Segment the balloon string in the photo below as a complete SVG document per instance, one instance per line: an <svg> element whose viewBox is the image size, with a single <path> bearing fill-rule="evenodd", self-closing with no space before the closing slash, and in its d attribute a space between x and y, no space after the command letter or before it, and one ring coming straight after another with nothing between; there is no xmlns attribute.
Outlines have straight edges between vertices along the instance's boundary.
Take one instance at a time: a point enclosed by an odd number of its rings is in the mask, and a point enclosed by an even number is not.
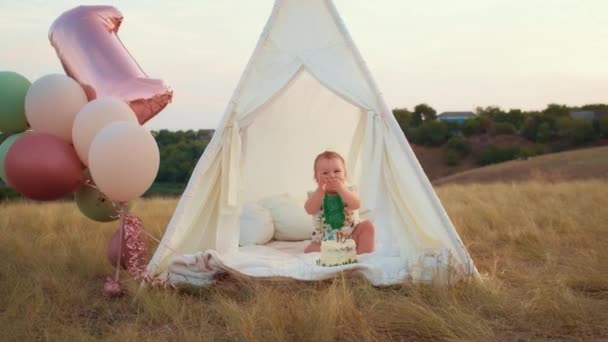
<svg viewBox="0 0 608 342"><path fill-rule="evenodd" d="M122 255L123 251L122 250L124 238L124 221L126 213L126 203L122 202L120 206L119 213L120 220L119 223L120 227L119 228L119 234L120 238L119 247L118 260L116 264L115 279L117 283L119 279L119 273L122 262Z"/></svg>
<svg viewBox="0 0 608 342"><path fill-rule="evenodd" d="M128 213L128 206L127 202L119 202L118 204L111 202L114 207L117 208L120 220L120 225L119 232L120 238L119 251L118 256L119 254L118 260L116 264L115 281L118 282L119 278L120 270L122 263L123 245L125 238L125 229L126 217ZM169 283L169 279L159 281L155 281L150 275L143 273L140 276L146 283L163 285L165 287L169 285L174 286ZM161 241L151 234L146 231L142 229L141 230L144 234L166 248L175 253L177 252L176 250Z"/></svg>
<svg viewBox="0 0 608 342"><path fill-rule="evenodd" d="M168 249L173 252L177 252L177 251L161 241L149 233L145 231L143 231L146 235L152 239L157 242L161 245L162 245Z"/></svg>

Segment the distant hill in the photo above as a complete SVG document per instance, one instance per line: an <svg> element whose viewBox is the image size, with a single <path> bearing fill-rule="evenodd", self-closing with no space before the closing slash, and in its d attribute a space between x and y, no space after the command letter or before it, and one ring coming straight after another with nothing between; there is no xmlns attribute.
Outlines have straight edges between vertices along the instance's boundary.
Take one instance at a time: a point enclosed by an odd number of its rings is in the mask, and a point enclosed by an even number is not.
<svg viewBox="0 0 608 342"><path fill-rule="evenodd" d="M479 167L473 156L489 145L501 147L517 146L522 147L529 147L535 144L520 136L512 135L500 135L481 134L466 138L471 143L472 153L467 157L461 158L460 164L453 166L447 165L444 159L446 146L434 147L419 145L411 143L412 148L425 172L427 176L431 180L442 178L454 174Z"/></svg>
<svg viewBox="0 0 608 342"><path fill-rule="evenodd" d="M548 181L557 181L596 178L608 179L608 146L603 146L542 155L524 160L516 160L473 169L437 179L431 181L434 185L478 183L521 181L533 179L540 179Z"/></svg>
<svg viewBox="0 0 608 342"><path fill-rule="evenodd" d="M445 149L444 147L433 147L411 144L411 146L427 176L431 180L437 179L478 167L472 158L464 158L459 165L451 166L446 165L443 157Z"/></svg>

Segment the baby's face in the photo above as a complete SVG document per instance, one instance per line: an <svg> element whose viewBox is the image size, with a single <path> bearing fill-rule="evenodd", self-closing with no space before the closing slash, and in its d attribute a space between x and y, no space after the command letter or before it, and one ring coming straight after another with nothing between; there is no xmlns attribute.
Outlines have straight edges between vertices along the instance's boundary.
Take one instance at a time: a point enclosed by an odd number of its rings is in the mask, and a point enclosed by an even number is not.
<svg viewBox="0 0 608 342"><path fill-rule="evenodd" d="M329 179L337 179L342 182L344 182L345 176L345 171L343 163L339 159L333 158L330 159L322 158L317 161L315 173L317 182L318 184L322 178Z"/></svg>

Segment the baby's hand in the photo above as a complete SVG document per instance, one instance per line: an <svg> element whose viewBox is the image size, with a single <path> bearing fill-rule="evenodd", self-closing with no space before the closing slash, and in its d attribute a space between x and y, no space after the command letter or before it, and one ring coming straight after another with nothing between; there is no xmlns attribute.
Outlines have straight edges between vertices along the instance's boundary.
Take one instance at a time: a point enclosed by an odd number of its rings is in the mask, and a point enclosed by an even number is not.
<svg viewBox="0 0 608 342"><path fill-rule="evenodd" d="M339 193L342 193L346 188L346 187L343 181L339 180L336 180L335 183L335 191Z"/></svg>
<svg viewBox="0 0 608 342"><path fill-rule="evenodd" d="M326 177L322 176L321 177L318 183L318 187L324 194L326 191L327 185L327 181Z"/></svg>
<svg viewBox="0 0 608 342"><path fill-rule="evenodd" d="M327 182L326 190L334 192L339 192L343 190L344 189L344 185L341 180L336 178L331 178L333 179L329 179Z"/></svg>

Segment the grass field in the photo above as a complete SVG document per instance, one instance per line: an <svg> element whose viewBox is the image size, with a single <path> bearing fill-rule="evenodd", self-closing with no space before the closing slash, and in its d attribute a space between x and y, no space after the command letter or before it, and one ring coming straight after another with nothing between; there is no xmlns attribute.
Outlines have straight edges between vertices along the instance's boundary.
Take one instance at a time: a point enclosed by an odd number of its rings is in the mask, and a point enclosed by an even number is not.
<svg viewBox="0 0 608 342"><path fill-rule="evenodd" d="M111 301L100 295L104 278L114 272L106 260L106 244L117 225L95 223L83 217L72 203L33 204L14 202L0 205L0 329L2 340L15 341L43 340L178 341L187 340L253 341L288 340L343 341L427 340L473 341L608 340L608 197L608 180L590 180L555 183L537 182L478 185L446 185L438 188L438 193L484 278L483 283L463 283L447 288L407 285L376 289L359 277L314 283L287 281L274 282L237 278L224 279L211 287L174 290L149 290L134 299L135 283L126 281L131 294ZM176 204L176 199L146 199L138 202L133 210L144 220L147 231L160 238Z"/></svg>

